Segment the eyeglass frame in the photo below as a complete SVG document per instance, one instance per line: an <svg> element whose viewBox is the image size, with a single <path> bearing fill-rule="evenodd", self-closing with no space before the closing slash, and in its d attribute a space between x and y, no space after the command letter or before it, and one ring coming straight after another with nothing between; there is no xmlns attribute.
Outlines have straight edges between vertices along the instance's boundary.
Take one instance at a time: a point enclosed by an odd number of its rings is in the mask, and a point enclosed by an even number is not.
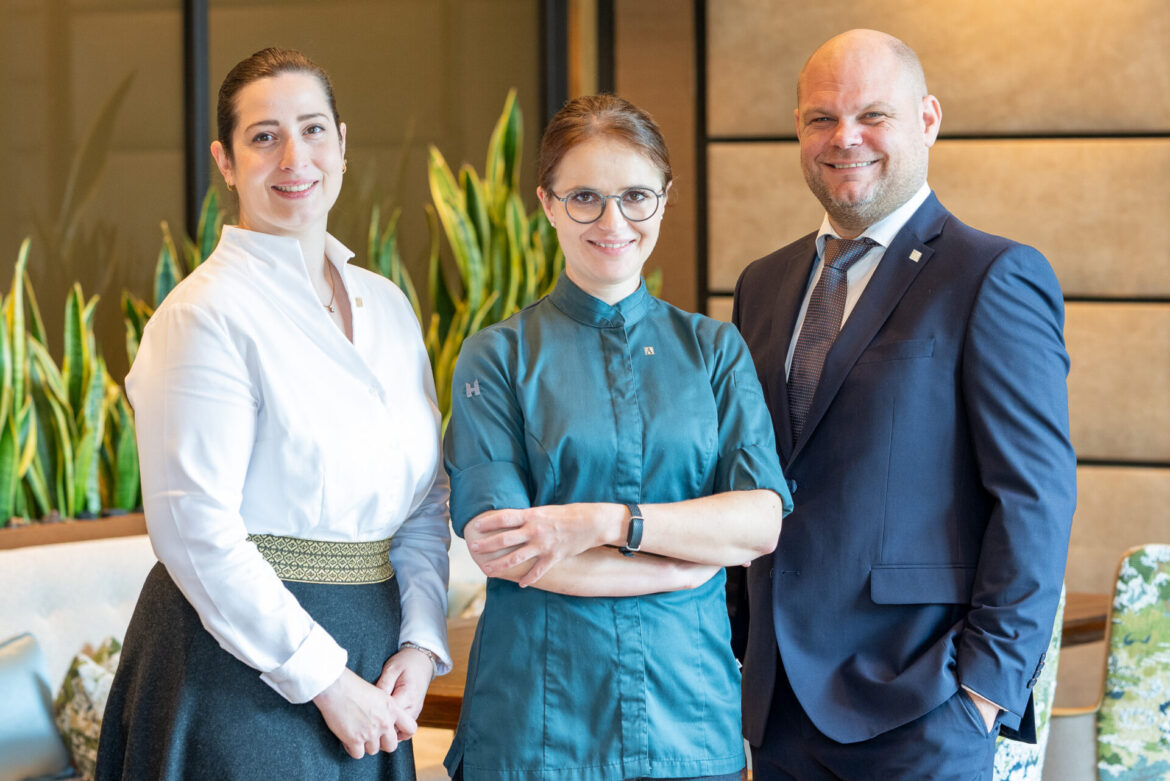
<svg viewBox="0 0 1170 781"><path fill-rule="evenodd" d="M617 207L622 217L631 222L640 223L648 220L657 214L667 190L665 186L661 192L656 192L647 187L637 186L631 186L617 194L605 195L590 188L575 188L563 197L556 195L554 191L548 190L549 195L563 204L567 216L577 224L588 225L599 221L604 215L609 199L617 199ZM624 195L633 190L645 190L656 196L656 205L654 210L644 218L638 219L631 218L626 215L621 205L621 199ZM586 221L578 220L568 210L567 201L573 194L580 192L590 192L601 198L603 204L598 216L591 220Z"/></svg>

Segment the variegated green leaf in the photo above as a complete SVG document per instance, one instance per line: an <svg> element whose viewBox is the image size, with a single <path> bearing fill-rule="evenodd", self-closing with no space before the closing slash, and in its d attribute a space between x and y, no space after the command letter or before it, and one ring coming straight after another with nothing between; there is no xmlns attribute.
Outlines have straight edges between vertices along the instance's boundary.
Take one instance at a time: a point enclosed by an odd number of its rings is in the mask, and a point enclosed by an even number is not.
<svg viewBox="0 0 1170 781"><path fill-rule="evenodd" d="M27 368L24 288L30 241L26 239L22 242L14 269L12 286L5 303L5 315L10 351L9 359L11 364L12 408L17 409L23 405L27 394ZM7 367L5 371L6 376L10 373Z"/></svg>
<svg viewBox="0 0 1170 781"><path fill-rule="evenodd" d="M160 248L155 270L154 285L154 306L156 309L170 292L184 276L178 260L179 256L179 251L173 239L167 221L162 221L161 226L163 234L163 242Z"/></svg>
<svg viewBox="0 0 1170 781"><path fill-rule="evenodd" d="M0 522L6 525L13 514L15 509L15 495L17 486L19 457L17 435L14 419L10 415L5 422L0 425Z"/></svg>
<svg viewBox="0 0 1170 781"><path fill-rule="evenodd" d="M84 308L82 291L79 283L75 283L66 299L64 345L64 357L62 365L62 371L67 391L68 405L72 411L81 408L85 386L85 372L88 361L88 336L84 324L83 312Z"/></svg>
<svg viewBox="0 0 1170 781"><path fill-rule="evenodd" d="M218 195L213 185L208 190L202 203L195 241L198 249L197 262L191 267L191 271L211 254L218 242L223 223L223 215L219 208Z"/></svg>

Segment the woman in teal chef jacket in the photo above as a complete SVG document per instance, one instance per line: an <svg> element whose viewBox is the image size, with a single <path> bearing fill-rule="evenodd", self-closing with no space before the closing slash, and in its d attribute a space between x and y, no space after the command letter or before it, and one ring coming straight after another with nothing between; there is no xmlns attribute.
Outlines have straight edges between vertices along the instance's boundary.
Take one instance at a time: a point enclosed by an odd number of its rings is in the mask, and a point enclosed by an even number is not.
<svg viewBox="0 0 1170 781"><path fill-rule="evenodd" d="M549 296L465 342L454 376L453 410L445 441L452 523L489 579L486 604L471 653L463 713L446 765L456 778L506 780L738 779L744 762L740 725L740 676L730 646L722 567L743 564L774 549L790 498L776 455L772 426L748 351L733 326L680 310L649 295L640 273L656 242L672 180L668 154L659 130L647 114L621 98L602 95L571 100L548 124L540 149L538 194L565 255L565 271Z"/></svg>

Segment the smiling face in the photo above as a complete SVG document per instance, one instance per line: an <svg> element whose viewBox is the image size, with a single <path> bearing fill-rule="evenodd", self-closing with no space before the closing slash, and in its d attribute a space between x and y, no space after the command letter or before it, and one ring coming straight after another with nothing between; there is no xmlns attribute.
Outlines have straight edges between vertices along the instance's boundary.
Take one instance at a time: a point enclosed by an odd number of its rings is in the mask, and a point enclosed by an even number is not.
<svg viewBox="0 0 1170 781"><path fill-rule="evenodd" d="M620 194L631 188L645 188L657 193L669 188L664 182L664 174L651 160L628 143L602 135L588 138L566 152L557 165L552 178L552 193L538 187L538 193L548 217L556 228L559 242L564 254L566 274L580 289L612 305L634 292L639 286L642 267L655 246L665 208L665 194L653 216L639 223L624 218L614 199L607 200L601 219L589 224L578 224L568 216L564 204L554 198L553 194L562 197L577 189L588 189L604 195Z"/></svg>
<svg viewBox="0 0 1170 781"><path fill-rule="evenodd" d="M803 173L810 188L825 208L833 226L843 238L853 238L909 200L927 179L928 151L937 137L942 113L936 98L926 94L920 68L914 60L896 54L897 40L873 31L854 31L833 39L820 48L806 65L800 76L796 121Z"/></svg>
<svg viewBox="0 0 1170 781"><path fill-rule="evenodd" d="M226 182L237 189L239 201L239 224L242 228L272 234L300 238L316 232L324 233L329 211L340 193L345 144L345 124L337 126L322 84L316 76L303 72L287 72L271 77L258 79L241 88L233 102L236 117L231 155L218 140L212 144L212 153Z"/></svg>

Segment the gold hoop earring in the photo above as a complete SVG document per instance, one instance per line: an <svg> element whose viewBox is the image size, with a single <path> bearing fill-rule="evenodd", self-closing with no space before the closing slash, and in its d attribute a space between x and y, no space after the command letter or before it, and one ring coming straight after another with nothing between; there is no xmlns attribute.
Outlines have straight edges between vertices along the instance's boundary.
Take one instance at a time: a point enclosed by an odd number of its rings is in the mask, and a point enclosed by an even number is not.
<svg viewBox="0 0 1170 781"><path fill-rule="evenodd" d="M226 187L229 192L235 192L235 187L231 183L227 183L225 182Z"/></svg>
<svg viewBox="0 0 1170 781"><path fill-rule="evenodd" d="M347 172L348 160L343 158L343 161L342 174L344 174Z"/></svg>

